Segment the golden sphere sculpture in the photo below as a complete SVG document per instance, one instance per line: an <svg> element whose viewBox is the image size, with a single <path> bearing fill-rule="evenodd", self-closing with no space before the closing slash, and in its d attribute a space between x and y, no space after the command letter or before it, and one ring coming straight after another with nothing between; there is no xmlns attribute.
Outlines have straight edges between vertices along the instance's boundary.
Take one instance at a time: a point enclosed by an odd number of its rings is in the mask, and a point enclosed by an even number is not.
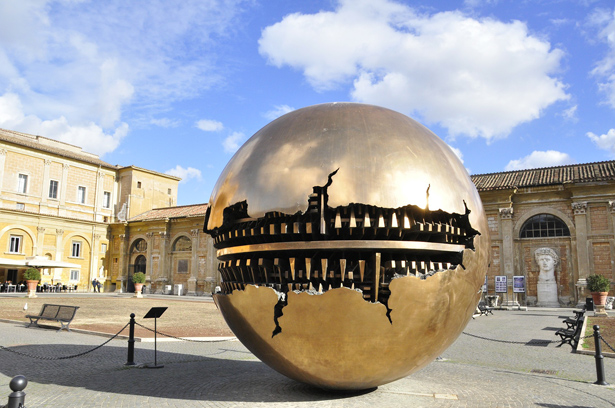
<svg viewBox="0 0 615 408"><path fill-rule="evenodd" d="M204 230L213 236L222 278L222 291L213 297L231 330L250 351L271 367L290 378L324 388L348 390L367 389L399 379L429 364L458 337L476 309L487 266L489 245L486 219L479 195L460 160L444 142L419 123L399 113L381 107L351 103L334 103L311 106L291 112L264 126L241 147L225 167L211 195Z"/></svg>

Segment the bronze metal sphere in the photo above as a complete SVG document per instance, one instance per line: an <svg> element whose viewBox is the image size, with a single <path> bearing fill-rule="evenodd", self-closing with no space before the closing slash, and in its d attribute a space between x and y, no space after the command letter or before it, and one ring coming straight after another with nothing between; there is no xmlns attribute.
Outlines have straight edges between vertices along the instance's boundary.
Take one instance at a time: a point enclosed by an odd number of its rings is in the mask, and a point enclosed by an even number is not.
<svg viewBox="0 0 615 408"><path fill-rule="evenodd" d="M223 282L222 291L213 297L233 333L262 361L288 377L324 388L356 390L374 387L401 378L429 364L458 337L476 309L487 266L489 240L486 220L480 197L462 163L444 142L417 122L390 109L355 103L330 103L303 108L284 115L262 128L239 149L222 173L211 196L204 230L213 236Z"/></svg>

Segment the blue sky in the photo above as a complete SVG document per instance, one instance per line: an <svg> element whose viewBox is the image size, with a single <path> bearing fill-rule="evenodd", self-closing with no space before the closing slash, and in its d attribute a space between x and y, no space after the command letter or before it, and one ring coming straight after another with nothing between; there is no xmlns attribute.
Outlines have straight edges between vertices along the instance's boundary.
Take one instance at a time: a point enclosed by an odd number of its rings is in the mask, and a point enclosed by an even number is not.
<svg viewBox="0 0 615 408"><path fill-rule="evenodd" d="M472 174L615 159L615 6L612 1L538 0L395 1L389 0L326 0L320 1L258 0L116 0L9 0L0 2L0 127L45 136L81 146L111 164L134 165L182 177L177 201L181 205L207 202L218 176L236 149L268 122L289 111L323 102L352 101L385 106L411 116L432 130L455 150Z"/></svg>

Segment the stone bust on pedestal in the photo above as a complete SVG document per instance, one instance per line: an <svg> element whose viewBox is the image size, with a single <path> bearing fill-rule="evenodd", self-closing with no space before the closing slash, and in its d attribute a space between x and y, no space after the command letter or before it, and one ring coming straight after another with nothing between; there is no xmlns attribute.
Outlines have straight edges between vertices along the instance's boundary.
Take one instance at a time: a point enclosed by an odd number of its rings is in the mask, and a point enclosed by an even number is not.
<svg viewBox="0 0 615 408"><path fill-rule="evenodd" d="M544 247L545 248L538 248L534 253L537 264L539 268L539 273L537 287L537 306L550 307L560 307L558 296L557 284L555 274L555 268L559 263L559 257L553 249Z"/></svg>

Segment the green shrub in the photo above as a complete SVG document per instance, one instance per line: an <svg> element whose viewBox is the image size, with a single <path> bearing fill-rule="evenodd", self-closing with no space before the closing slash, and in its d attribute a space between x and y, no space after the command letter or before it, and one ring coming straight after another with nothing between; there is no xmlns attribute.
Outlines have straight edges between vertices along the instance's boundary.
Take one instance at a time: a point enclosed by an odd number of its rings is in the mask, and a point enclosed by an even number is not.
<svg viewBox="0 0 615 408"><path fill-rule="evenodd" d="M608 292L610 288L610 283L609 279L602 275L590 275L587 279L587 287L590 292Z"/></svg>
<svg viewBox="0 0 615 408"><path fill-rule="evenodd" d="M138 272L133 274L132 279L133 283L145 283L146 279L146 275L142 272Z"/></svg>
<svg viewBox="0 0 615 408"><path fill-rule="evenodd" d="M35 268L29 268L24 272L23 277L24 280L33 280L40 281L41 275L39 270Z"/></svg>

